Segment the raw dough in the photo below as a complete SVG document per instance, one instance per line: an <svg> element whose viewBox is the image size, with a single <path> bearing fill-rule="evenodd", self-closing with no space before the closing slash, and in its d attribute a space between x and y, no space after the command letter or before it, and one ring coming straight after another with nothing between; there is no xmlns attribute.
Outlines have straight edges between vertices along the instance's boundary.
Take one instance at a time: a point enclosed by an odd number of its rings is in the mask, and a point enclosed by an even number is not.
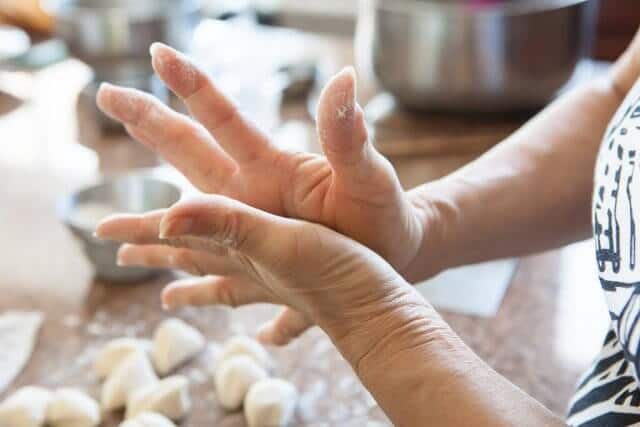
<svg viewBox="0 0 640 427"><path fill-rule="evenodd" d="M114 369L118 365L123 361L134 351L145 351L145 346L142 340L131 338L119 338L108 342L102 349L96 358L94 364L94 369L96 376L100 379L107 377Z"/></svg>
<svg viewBox="0 0 640 427"><path fill-rule="evenodd" d="M266 370L256 363L255 360L247 355L240 355L230 358L219 364L216 369L214 376L214 381L219 402L226 410L236 410L240 408L248 391L253 384L268 377Z"/></svg>
<svg viewBox="0 0 640 427"><path fill-rule="evenodd" d="M217 364L220 364L234 356L245 355L250 357L259 365L265 369L269 369L270 363L270 358L268 353L260 343L250 337L242 335L238 335L233 337L226 342L221 350L221 352Z"/></svg>
<svg viewBox="0 0 640 427"><path fill-rule="evenodd" d="M144 412L156 412L163 415L172 420L177 421L181 419L188 413L191 408L191 401L189 395L189 383L187 378L183 376L177 375L166 378L155 384L146 387L135 392L129 399L127 403L126 418L133 418Z"/></svg>
<svg viewBox="0 0 640 427"><path fill-rule="evenodd" d="M47 412L47 425L54 427L94 427L100 424L101 420L100 408L97 402L92 398L82 391L70 388L61 388L55 392L49 405Z"/></svg>
<svg viewBox="0 0 640 427"><path fill-rule="evenodd" d="M157 371L162 376L167 374L199 353L205 347L205 340L202 334L198 330L179 319L175 318L171 318L162 322L155 331L153 342L153 360Z"/></svg>
<svg viewBox="0 0 640 427"><path fill-rule="evenodd" d="M134 418L125 421L120 424L119 427L176 427L174 423L163 415L153 412L143 412L138 415Z"/></svg>
<svg viewBox="0 0 640 427"><path fill-rule="evenodd" d="M120 363L107 378L102 388L101 402L104 409L109 410L119 409L125 405L129 397L137 391L147 386L158 383L158 379L155 373L147 355L144 351L138 350L133 352Z"/></svg>
<svg viewBox="0 0 640 427"><path fill-rule="evenodd" d="M30 358L33 351L39 329L42 323L43 315L38 312L12 312L10 311L0 316L0 392L8 386L22 370Z"/></svg>
<svg viewBox="0 0 640 427"><path fill-rule="evenodd" d="M288 425L293 417L297 403L297 391L294 385L282 379L264 379L254 384L250 389L244 401L244 412L249 427L283 427Z"/></svg>
<svg viewBox="0 0 640 427"><path fill-rule="evenodd" d="M52 396L51 392L41 387L29 386L19 389L0 404L0 426L5 427L40 427L44 425L48 405Z"/></svg>

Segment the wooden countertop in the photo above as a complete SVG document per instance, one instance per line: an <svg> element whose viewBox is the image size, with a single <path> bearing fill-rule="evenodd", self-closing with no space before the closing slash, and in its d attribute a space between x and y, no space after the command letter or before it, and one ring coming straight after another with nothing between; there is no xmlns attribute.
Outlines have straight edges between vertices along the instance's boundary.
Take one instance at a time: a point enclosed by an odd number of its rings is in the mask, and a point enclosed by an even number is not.
<svg viewBox="0 0 640 427"><path fill-rule="evenodd" d="M598 351L607 323L606 311L596 278L590 243L582 243L563 249L525 258L521 261L497 317L487 319L444 312L443 316L462 337L487 363L557 413L562 414L578 377ZM61 288L52 298L48 292L26 292L15 287L11 277L0 277L0 312L9 309L42 309L47 316L33 358L9 391L26 384L83 386L97 397L98 383L88 372L92 357L101 344L111 338L124 335L149 336L160 319L166 316L159 305L159 291L171 276L167 274L148 283L120 286L95 282L86 298ZM81 106L78 117L71 106L86 74L79 71L78 63L67 63L34 76L0 74L0 88L10 80L12 89L29 95L29 101L22 104L0 94L0 161L7 141L13 141L13 150L21 145L21 139L33 134L31 126L46 126L47 144L71 144L77 138L75 128L81 123L80 139L99 154L102 170L107 172L157 164L157 158L123 135L99 135L92 124L91 113ZM364 426L371 420L386 421L384 415L360 385L348 366L321 331L313 330L287 348L273 350L279 374L294 381L303 393L296 425ZM234 311L218 307L182 310L177 315L196 325L212 341L219 342L237 332L253 333L258 324L269 317L276 308L268 306L253 306ZM229 426L243 425L242 415L223 413L216 404L212 384L207 371L207 353L181 371L191 378L194 411L182 426L224 425ZM443 175L467 162L479 153L392 157L404 186L409 187ZM303 105L291 104L283 109L283 119L294 118L310 126ZM32 120L12 121L7 119L22 109ZM461 118L456 132L464 134L465 124ZM117 413L102 425L116 425ZM499 129L496 140L503 135Z"/></svg>

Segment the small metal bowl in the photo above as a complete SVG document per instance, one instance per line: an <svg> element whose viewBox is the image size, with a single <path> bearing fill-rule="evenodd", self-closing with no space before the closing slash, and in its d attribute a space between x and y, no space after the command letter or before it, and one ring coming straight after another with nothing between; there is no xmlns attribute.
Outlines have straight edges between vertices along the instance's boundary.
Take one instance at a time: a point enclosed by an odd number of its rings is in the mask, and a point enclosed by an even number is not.
<svg viewBox="0 0 640 427"><path fill-rule="evenodd" d="M112 213L120 212L127 213L142 213L147 211L169 207L180 199L181 191L177 186L169 182L140 173L105 178L97 184L81 190L63 199L59 206L59 214L62 220L83 243L86 254L94 265L97 277L110 282L132 282L147 279L158 273L160 270L137 267L121 267L116 264L117 253L121 243L102 240L94 236L95 225L102 217ZM89 206L104 208L104 215L100 215L96 210L95 220L80 219L77 215L80 209Z"/></svg>

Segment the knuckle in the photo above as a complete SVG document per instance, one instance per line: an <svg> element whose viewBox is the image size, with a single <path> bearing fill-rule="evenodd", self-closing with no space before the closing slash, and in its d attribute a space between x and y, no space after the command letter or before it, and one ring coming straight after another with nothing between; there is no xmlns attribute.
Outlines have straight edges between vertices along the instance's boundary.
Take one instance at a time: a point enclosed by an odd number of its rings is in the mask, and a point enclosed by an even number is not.
<svg viewBox="0 0 640 427"><path fill-rule="evenodd" d="M144 96L138 96L133 101L134 106L133 111L134 111L133 116L131 120L131 124L135 126L145 124L149 118L152 114L152 110L154 106L153 100Z"/></svg>
<svg viewBox="0 0 640 427"><path fill-rule="evenodd" d="M141 244L145 243L147 239L147 229L144 220L139 220L133 228L132 236L132 240L134 243Z"/></svg>
<svg viewBox="0 0 640 427"><path fill-rule="evenodd" d="M189 258L190 262L191 270L193 274L203 276L207 274L207 269L206 267L200 258L196 256L192 256L190 253Z"/></svg>
<svg viewBox="0 0 640 427"><path fill-rule="evenodd" d="M230 307L235 308L239 306L240 302L235 293L233 288L227 285L223 284L218 284L215 289L215 299L221 303Z"/></svg>
<svg viewBox="0 0 640 427"><path fill-rule="evenodd" d="M216 237L222 245L235 249L241 249L246 245L247 239L247 234L245 231L244 225L245 215L237 210L229 208L224 211L223 220L219 229Z"/></svg>
<svg viewBox="0 0 640 427"><path fill-rule="evenodd" d="M177 142L186 140L197 139L201 137L198 131L190 122L183 120L179 120L173 125L172 134L173 132L172 138L176 140Z"/></svg>
<svg viewBox="0 0 640 427"><path fill-rule="evenodd" d="M223 130L230 125L233 121L237 119L240 113L234 105L229 105L219 116L214 120L210 124L210 129L215 133Z"/></svg>

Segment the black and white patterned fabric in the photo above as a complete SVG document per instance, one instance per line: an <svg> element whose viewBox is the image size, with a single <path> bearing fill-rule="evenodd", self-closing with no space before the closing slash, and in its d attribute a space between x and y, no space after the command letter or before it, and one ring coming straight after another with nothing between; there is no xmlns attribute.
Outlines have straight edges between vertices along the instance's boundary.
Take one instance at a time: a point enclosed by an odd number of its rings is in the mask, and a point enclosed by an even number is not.
<svg viewBox="0 0 640 427"><path fill-rule="evenodd" d="M599 152L595 173L593 204L593 231L600 282L605 295L611 319L611 328L605 340L601 354L580 382L576 393L569 406L568 425L573 426L619 426L640 425L640 391L638 387L640 368L640 269L638 256L637 227L640 222L640 120L640 80L632 90L614 117L607 130Z"/></svg>

